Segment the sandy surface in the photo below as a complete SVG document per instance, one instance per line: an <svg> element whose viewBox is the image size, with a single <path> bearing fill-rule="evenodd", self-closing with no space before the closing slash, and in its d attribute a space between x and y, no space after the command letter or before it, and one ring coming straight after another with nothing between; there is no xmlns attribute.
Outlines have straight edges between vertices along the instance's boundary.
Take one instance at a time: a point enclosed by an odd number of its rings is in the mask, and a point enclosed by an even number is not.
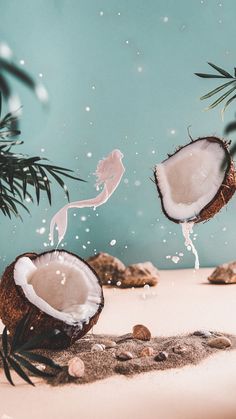
<svg viewBox="0 0 236 419"><path fill-rule="evenodd" d="M153 418L167 419L236 419L236 400L235 396L236 380L236 351L220 352L195 367L186 367L180 370L172 370L148 373L129 378L117 376L98 382L81 386L74 385L57 388L52 388L35 380L39 384L33 389L16 378L17 387L13 388L6 382L4 376L0 374L0 419L48 419L103 419ZM134 324L142 323L148 326L154 335L170 335L189 332L199 329L211 329L236 334L236 285L220 286L207 284L206 278L213 269L202 269L194 274L192 270L162 271L160 284L144 297L143 290L129 290L109 289L105 290L105 307L98 324L94 329L94 333L113 333L122 334L130 331Z"/></svg>

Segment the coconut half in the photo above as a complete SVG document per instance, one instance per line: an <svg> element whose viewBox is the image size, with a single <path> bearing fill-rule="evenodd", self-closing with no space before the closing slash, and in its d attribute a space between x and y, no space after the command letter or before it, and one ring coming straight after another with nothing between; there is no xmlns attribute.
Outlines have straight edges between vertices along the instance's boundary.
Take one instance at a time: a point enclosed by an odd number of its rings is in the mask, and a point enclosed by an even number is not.
<svg viewBox="0 0 236 419"><path fill-rule="evenodd" d="M23 338L25 341L36 334L55 328L63 332L60 342L57 341L57 347L64 347L68 346L86 334L97 321L104 302L102 288L100 280L94 270L84 261L75 255L61 250L54 250L39 255L30 253L20 256L4 272L0 285L0 316L3 322L7 327L11 334L14 332L17 322L28 312L30 317L29 326Z"/></svg>
<svg viewBox="0 0 236 419"><path fill-rule="evenodd" d="M196 223L210 219L226 204L233 195L236 189L236 182L235 169L233 161L228 150L228 144L224 141L216 137L206 137L195 140L179 149L167 159L160 164L156 165L154 172L155 179L161 202L163 211L168 218L177 223L192 222Z"/></svg>

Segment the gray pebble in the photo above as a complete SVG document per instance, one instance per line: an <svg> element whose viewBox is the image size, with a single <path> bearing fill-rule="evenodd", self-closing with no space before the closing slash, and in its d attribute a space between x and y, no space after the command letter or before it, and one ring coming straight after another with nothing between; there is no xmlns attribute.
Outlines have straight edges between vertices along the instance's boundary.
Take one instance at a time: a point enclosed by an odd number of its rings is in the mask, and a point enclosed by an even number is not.
<svg viewBox="0 0 236 419"><path fill-rule="evenodd" d="M208 338L212 336L212 333L210 331L206 330L198 330L194 332L193 335L195 336L199 336L203 338Z"/></svg>

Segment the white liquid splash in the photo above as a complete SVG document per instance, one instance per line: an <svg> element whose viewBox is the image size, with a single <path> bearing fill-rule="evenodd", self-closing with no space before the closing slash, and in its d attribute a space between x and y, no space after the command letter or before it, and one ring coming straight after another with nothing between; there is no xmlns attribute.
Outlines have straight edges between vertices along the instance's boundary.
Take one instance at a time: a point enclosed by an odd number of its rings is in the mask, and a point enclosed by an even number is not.
<svg viewBox="0 0 236 419"><path fill-rule="evenodd" d="M188 249L189 246L191 250L195 257L195 270L198 270L199 268L199 260L198 253L191 239L190 234L194 233L193 232L193 230L194 222L183 222L185 223L181 223L182 231L183 235L185 239L185 245Z"/></svg>

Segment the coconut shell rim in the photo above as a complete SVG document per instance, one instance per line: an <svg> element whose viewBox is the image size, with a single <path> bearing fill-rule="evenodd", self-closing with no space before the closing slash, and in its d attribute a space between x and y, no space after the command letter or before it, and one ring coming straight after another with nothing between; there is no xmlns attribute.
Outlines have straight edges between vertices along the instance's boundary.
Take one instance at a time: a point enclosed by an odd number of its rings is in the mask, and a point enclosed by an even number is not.
<svg viewBox="0 0 236 419"><path fill-rule="evenodd" d="M207 221L206 219L202 219L200 214L207 209L215 202L221 191L225 181L228 177L233 163L233 160L230 155L228 148L229 142L214 136L207 137L200 137L195 140L192 140L188 143L184 145L179 147L173 154L168 155L168 157L160 163L164 163L183 149L198 141L206 140L210 142L216 142L224 149L227 160L227 166L225 170L225 174L222 182L220 187L217 191L214 196L200 211L198 215L193 218L189 218L186 220L179 220L172 217L166 212L163 202L163 196L159 186L159 184L155 168L154 171L154 175L156 187L161 201L162 210L165 216L171 221L177 224L180 224L186 222L190 222L199 223L203 221Z"/></svg>
<svg viewBox="0 0 236 419"><path fill-rule="evenodd" d="M18 321L28 312L30 319L33 315L33 324L35 327L34 320L41 326L44 321L45 325L45 330L47 329L47 325L55 323L55 328L61 330L64 335L63 342L61 342L59 347L63 347L70 346L75 341L79 339L85 335L97 321L104 306L104 297L102 285L100 278L94 270L84 259L72 252L62 249L53 249L42 253L26 252L16 257L14 261L5 268L0 284L0 295L5 292L4 281L10 280L11 285L9 288L9 294L15 294L12 305L4 314L2 321L5 326L10 330L14 330ZM53 316L44 312L43 310L32 303L27 299L21 286L16 284L14 278L14 268L17 261L23 257L28 257L32 260L49 253L53 253L54 252L65 252L75 257L84 263L93 273L99 284L101 291L101 300L97 308L97 311L89 318L87 322L82 322L80 328L78 323L72 324L71 325ZM20 299L25 307L19 309L19 318L11 321L5 320L11 318L11 313L15 298ZM5 299L0 297L0 310L2 316L4 309ZM27 330L27 337L29 337L29 330ZM3 283L3 289L1 288Z"/></svg>

